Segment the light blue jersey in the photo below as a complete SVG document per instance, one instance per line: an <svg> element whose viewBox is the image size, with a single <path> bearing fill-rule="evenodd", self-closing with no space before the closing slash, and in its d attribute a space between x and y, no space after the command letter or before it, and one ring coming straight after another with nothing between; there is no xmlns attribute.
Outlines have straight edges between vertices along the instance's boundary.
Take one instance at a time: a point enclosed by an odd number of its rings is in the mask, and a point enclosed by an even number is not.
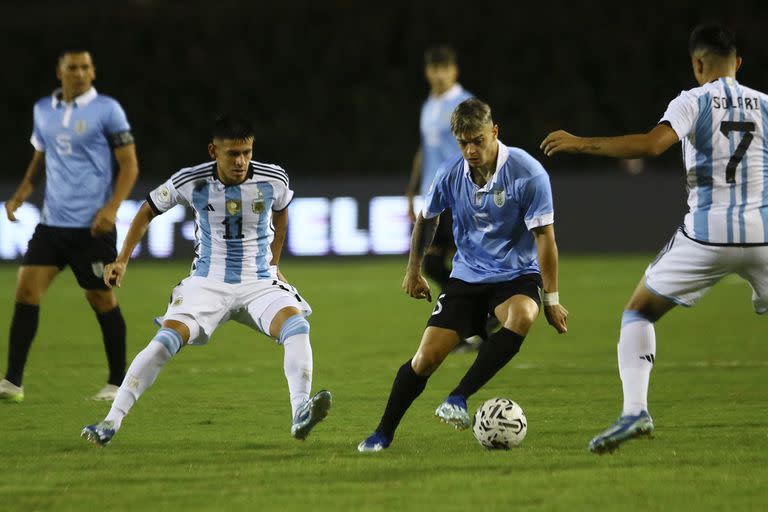
<svg viewBox="0 0 768 512"><path fill-rule="evenodd" d="M46 180L42 224L58 227L81 228L89 227L96 213L112 195L112 187L116 164L113 154L113 147L133 143L129 124L123 110L117 100L97 93L94 87L67 104L62 99L60 90L55 91L52 96L42 98L35 104L33 114L33 131L30 141L36 150L45 154Z"/></svg>
<svg viewBox="0 0 768 512"><path fill-rule="evenodd" d="M450 122L451 116L456 106L473 95L463 89L460 84L456 84L440 96L430 96L422 106L420 121L422 160L420 194L425 196L434 178L438 168L442 163L460 152L455 139L451 131Z"/></svg>
<svg viewBox="0 0 768 512"><path fill-rule="evenodd" d="M699 87L683 92L671 102L660 122L669 124L681 140L689 194L688 199L689 211L684 220L684 235L700 242L718 245L768 245L768 107L768 95L745 86L730 77L723 77Z"/></svg>
<svg viewBox="0 0 768 512"><path fill-rule="evenodd" d="M272 255L270 245L274 237L274 229L272 225L272 211L281 211L287 207L293 196L286 173L280 166L251 161L247 178L240 185L225 185L218 179L215 161L180 170L162 185L149 193L147 201L156 213L164 213L177 204L192 207L195 217L195 258L190 275L204 277L231 284L256 279L275 279L274 270L271 266Z"/></svg>
<svg viewBox="0 0 768 512"><path fill-rule="evenodd" d="M451 277L470 283L489 283L509 281L526 274L539 273L535 242L530 230L554 223L554 211L549 177L541 164L522 149L509 147L499 142L499 147L496 170L491 180L480 188L472 181L468 163L461 157L449 160L442 165L425 199L423 214L424 218L434 218L446 209L452 209L453 233L457 248Z"/></svg>

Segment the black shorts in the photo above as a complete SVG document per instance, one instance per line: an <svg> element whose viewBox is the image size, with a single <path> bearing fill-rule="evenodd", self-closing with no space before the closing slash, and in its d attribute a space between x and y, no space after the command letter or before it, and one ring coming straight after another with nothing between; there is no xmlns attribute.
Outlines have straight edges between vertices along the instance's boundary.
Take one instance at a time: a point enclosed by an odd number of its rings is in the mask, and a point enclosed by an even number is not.
<svg viewBox="0 0 768 512"><path fill-rule="evenodd" d="M447 250L451 250L455 248L455 246L452 229L452 215L451 210L447 209L442 212L439 217L439 222L431 245L434 247L441 248Z"/></svg>
<svg viewBox="0 0 768 512"><path fill-rule="evenodd" d="M87 290L98 289L107 289L102 278L105 264L115 261L117 255L116 246L116 230L99 237L93 237L90 233L90 228L69 228L55 227L38 224L28 246L22 265L29 266L38 265L55 266L63 270L68 264L71 268L80 287Z"/></svg>
<svg viewBox="0 0 768 512"><path fill-rule="evenodd" d="M495 283L468 283L459 279L451 278L436 302L433 312L426 325L439 327L456 331L462 339L475 335L486 336L485 327L489 314L493 314L495 307L515 295L524 295L531 298L540 306L540 298L539 291L542 285L540 273L524 275L511 281Z"/></svg>

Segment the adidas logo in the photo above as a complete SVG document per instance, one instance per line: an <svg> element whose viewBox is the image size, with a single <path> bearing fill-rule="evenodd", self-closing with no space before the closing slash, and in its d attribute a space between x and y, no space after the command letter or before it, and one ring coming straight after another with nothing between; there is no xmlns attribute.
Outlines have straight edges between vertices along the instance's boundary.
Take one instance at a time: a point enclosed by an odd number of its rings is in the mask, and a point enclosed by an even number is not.
<svg viewBox="0 0 768 512"><path fill-rule="evenodd" d="M654 354L648 354L644 355L641 355L640 358L641 359L645 360L652 364L654 364L655 360L655 358Z"/></svg>
<svg viewBox="0 0 768 512"><path fill-rule="evenodd" d="M206 211L215 211L214 207L209 203L205 208Z"/></svg>

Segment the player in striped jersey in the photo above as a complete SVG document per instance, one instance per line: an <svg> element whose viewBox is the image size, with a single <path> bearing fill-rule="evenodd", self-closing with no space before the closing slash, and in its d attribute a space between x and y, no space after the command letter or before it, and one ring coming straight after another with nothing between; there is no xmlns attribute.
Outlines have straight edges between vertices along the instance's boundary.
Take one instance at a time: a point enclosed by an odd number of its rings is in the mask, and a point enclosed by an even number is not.
<svg viewBox="0 0 768 512"><path fill-rule="evenodd" d="M195 215L196 238L195 255L190 275L174 289L161 328L150 343L132 362L108 414L102 422L84 427L83 438L102 446L109 443L136 400L153 383L162 367L186 344L197 345L205 344L218 326L231 319L244 324L273 338L284 348L284 371L288 383L292 413L291 435L298 439L305 439L314 426L326 416L331 404L331 393L322 390L310 398L313 363L307 318L312 309L280 272L278 265L288 223L288 206L293 196L286 172L280 167L251 160L254 132L249 123L225 115L216 122L208 149L214 161L194 167L182 169L149 194L133 221L117 260L105 267L104 282L120 287L131 254L153 218L179 204L191 207Z"/></svg>
<svg viewBox="0 0 768 512"><path fill-rule="evenodd" d="M733 33L716 23L698 26L691 34L689 46L694 75L700 87L683 92L670 103L659 124L648 133L604 138L583 138L561 131L550 133L540 145L548 156L563 152L630 158L657 156L681 140L689 194L688 201L689 211L677 233L647 269L624 311L618 349L618 359L624 394L623 412L616 424L593 439L588 448L597 453L612 451L624 440L652 433L653 423L648 413L647 396L650 373L655 360L655 322L676 305L691 307L719 280L729 274L738 274L751 284L753 305L758 315L768 311L768 137L768 95L740 84L735 77L743 59L738 54Z"/></svg>

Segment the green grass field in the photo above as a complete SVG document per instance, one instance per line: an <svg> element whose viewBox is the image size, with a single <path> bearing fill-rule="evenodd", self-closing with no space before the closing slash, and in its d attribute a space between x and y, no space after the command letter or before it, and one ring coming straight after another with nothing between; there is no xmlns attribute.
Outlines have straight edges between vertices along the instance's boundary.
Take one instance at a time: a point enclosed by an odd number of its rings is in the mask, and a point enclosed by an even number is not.
<svg viewBox="0 0 768 512"><path fill-rule="evenodd" d="M737 279L725 279L693 310L675 310L657 326L658 349L650 396L656 427L655 439L629 442L613 455L599 457L585 450L590 437L616 419L622 400L614 356L622 307L650 257L568 257L561 263L561 300L570 311L570 333L560 337L540 318L518 357L469 402L472 409L492 396L506 396L520 402L530 423L524 445L508 452L486 452L469 432L454 432L431 415L471 362L472 354L451 355L407 414L390 449L374 456L357 454L356 446L378 423L396 368L414 353L431 306L408 298L399 290L405 260L286 260L282 269L313 306L312 337L315 359L315 387L334 391L332 414L304 443L291 439L287 389L282 372L282 350L268 339L235 323L220 329L208 346L185 348L167 367L127 418L112 445L102 450L78 438L83 425L103 418L109 405L85 400L105 383L106 367L97 323L69 271L58 279L43 302L40 326L25 375L26 402L0 405L0 511L65 510L398 510L765 510L768 506L768 357L766 320L752 313L749 286ZM152 317L163 312L171 289L187 272L187 263L133 263L118 296L128 324L129 361L155 334ZM0 266L0 364L5 368L6 338L12 309L16 266Z"/></svg>

